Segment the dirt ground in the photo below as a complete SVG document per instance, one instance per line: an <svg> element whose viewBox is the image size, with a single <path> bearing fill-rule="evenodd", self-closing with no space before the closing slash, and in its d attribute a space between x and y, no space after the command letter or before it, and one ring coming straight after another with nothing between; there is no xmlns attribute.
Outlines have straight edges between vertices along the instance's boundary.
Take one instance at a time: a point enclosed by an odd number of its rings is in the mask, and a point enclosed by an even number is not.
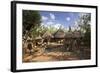
<svg viewBox="0 0 100 73"><path fill-rule="evenodd" d="M79 58L71 53L72 52L62 52L64 53L60 52L48 52L50 53L37 54L33 55L35 54L31 55L28 54L24 55L23 60L23 62L41 62L54 61L58 61L71 60L78 60Z"/></svg>

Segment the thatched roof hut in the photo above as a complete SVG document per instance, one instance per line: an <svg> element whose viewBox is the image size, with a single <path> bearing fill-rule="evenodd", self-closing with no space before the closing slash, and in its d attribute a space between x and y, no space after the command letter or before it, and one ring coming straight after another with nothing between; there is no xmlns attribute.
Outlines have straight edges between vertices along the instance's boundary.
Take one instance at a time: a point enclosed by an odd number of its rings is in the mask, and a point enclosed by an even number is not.
<svg viewBox="0 0 100 73"><path fill-rule="evenodd" d="M76 38L80 38L84 36L84 34L78 31L74 31L76 32L73 32L73 37Z"/></svg>
<svg viewBox="0 0 100 73"><path fill-rule="evenodd" d="M67 32L65 36L65 38L80 38L84 36L84 34L78 31L73 31L75 32Z"/></svg>
<svg viewBox="0 0 100 73"><path fill-rule="evenodd" d="M68 32L65 34L65 38L73 38L73 33L72 32Z"/></svg>
<svg viewBox="0 0 100 73"><path fill-rule="evenodd" d="M65 32L63 30L59 29L58 31L54 33L54 38L60 38L58 39L63 38L65 37Z"/></svg>

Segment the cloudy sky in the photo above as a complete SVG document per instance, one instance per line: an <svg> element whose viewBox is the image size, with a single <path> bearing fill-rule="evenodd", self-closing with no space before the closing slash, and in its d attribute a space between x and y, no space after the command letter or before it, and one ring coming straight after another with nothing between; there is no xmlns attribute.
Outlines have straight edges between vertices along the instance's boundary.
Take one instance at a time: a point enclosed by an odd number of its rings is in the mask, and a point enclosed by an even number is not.
<svg viewBox="0 0 100 73"><path fill-rule="evenodd" d="M44 25L46 27L52 26L58 29L60 27L64 28L68 28L70 26L74 26L76 21L78 20L81 13L75 12L61 12L47 11L40 11L40 15L42 16L42 25Z"/></svg>

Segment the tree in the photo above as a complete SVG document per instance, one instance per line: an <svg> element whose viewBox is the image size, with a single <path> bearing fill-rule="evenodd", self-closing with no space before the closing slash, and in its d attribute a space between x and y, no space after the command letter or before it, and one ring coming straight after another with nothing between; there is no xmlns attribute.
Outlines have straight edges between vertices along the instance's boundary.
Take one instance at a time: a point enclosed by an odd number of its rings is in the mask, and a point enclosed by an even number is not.
<svg viewBox="0 0 100 73"><path fill-rule="evenodd" d="M83 41L84 43L87 47L90 47L91 44L91 27L90 27L90 24L91 24L91 14L90 13L83 14L80 17L79 27L80 27L80 29L81 31L84 32L84 38L83 38ZM85 32L84 31L85 31Z"/></svg>
<svg viewBox="0 0 100 73"><path fill-rule="evenodd" d="M87 29L90 29L91 15L92 14L87 13L86 14L82 14L80 17L79 24L79 28L80 26L81 30L86 32Z"/></svg>
<svg viewBox="0 0 100 73"><path fill-rule="evenodd" d="M32 30L30 29L37 28L35 27L40 26L41 21L41 17L38 11L27 10L23 10L23 35L26 34L26 31L29 32Z"/></svg>
<svg viewBox="0 0 100 73"><path fill-rule="evenodd" d="M38 27L32 28L33 39L34 38L38 36L42 36L47 30L47 28L45 28L45 27L41 25L42 26L36 26Z"/></svg>

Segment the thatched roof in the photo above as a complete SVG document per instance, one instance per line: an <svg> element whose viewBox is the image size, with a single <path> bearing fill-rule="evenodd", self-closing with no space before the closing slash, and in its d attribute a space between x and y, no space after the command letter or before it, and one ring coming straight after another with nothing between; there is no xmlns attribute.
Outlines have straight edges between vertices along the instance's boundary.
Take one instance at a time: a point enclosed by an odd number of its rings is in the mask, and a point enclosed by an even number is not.
<svg viewBox="0 0 100 73"><path fill-rule="evenodd" d="M67 32L65 36L65 38L79 38L84 36L84 34L78 31L73 31L75 32Z"/></svg>
<svg viewBox="0 0 100 73"><path fill-rule="evenodd" d="M63 30L60 29L57 31L53 34L52 34L48 31L47 31L43 34L42 38L62 38L60 39L65 38L79 38L84 36L84 34L78 31L73 31L75 32L70 31L65 33Z"/></svg>
<svg viewBox="0 0 100 73"><path fill-rule="evenodd" d="M82 37L81 32L77 31L75 31L74 33L73 31L73 35L75 38L79 38Z"/></svg>
<svg viewBox="0 0 100 73"><path fill-rule="evenodd" d="M63 30L59 29L58 31L54 33L54 38L64 38L65 36L65 32Z"/></svg>
<svg viewBox="0 0 100 73"><path fill-rule="evenodd" d="M73 33L72 32L68 32L65 34L65 38L72 38L73 37Z"/></svg>

